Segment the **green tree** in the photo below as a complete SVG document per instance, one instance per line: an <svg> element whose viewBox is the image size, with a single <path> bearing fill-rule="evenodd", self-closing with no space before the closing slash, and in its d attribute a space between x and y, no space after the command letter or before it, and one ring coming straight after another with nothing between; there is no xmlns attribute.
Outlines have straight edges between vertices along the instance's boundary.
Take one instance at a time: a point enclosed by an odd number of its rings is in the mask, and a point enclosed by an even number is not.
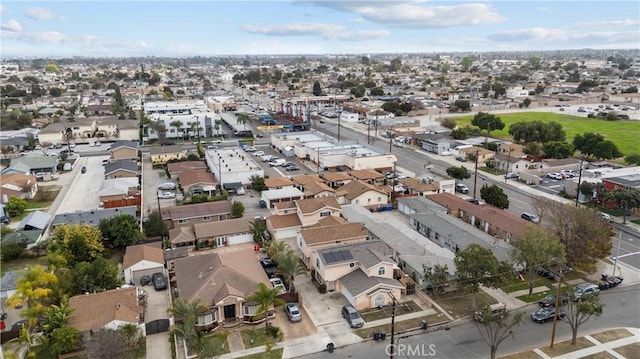
<svg viewBox="0 0 640 359"><path fill-rule="evenodd" d="M70 270L71 283L70 296L77 295L89 292L101 292L119 287L122 283L117 265L104 258L101 257L91 262L79 262Z"/></svg>
<svg viewBox="0 0 640 359"><path fill-rule="evenodd" d="M384 94L384 90L382 87L378 86L371 88L370 93L371 96L383 96Z"/></svg>
<svg viewBox="0 0 640 359"><path fill-rule="evenodd" d="M252 189L256 191L261 192L268 189L266 185L265 184L265 179L263 176L253 175L250 178L252 185Z"/></svg>
<svg viewBox="0 0 640 359"><path fill-rule="evenodd" d="M590 132L585 133L574 136L573 147L584 155L589 156L593 155L597 145L605 140L602 135Z"/></svg>
<svg viewBox="0 0 640 359"><path fill-rule="evenodd" d="M146 221L143 222L143 228L146 238L160 237L164 237L162 238L168 237L168 230L158 211L154 211L149 214Z"/></svg>
<svg viewBox="0 0 640 359"><path fill-rule="evenodd" d="M77 348L81 341L81 336L79 331L73 327L67 325L63 325L62 327L55 329L51 335L50 340L48 347L51 352L56 355L68 353L72 351Z"/></svg>
<svg viewBox="0 0 640 359"><path fill-rule="evenodd" d="M16 281L16 292L6 300L5 304L10 308L14 308L27 305L21 312L21 316L27 318L29 328L34 328L39 318L45 313L47 306L51 303L54 292L54 287L58 284L58 279L56 275L49 272L44 266L38 265L33 266L27 266L26 272Z"/></svg>
<svg viewBox="0 0 640 359"><path fill-rule="evenodd" d="M19 197L11 197L7 203L5 207L6 210L9 217L17 217L23 214L26 209L28 204L27 204L26 200L23 199Z"/></svg>
<svg viewBox="0 0 640 359"><path fill-rule="evenodd" d="M476 326L481 334L483 338L490 348L490 358L495 359L499 345L508 338L514 335L514 329L519 326L524 318L524 313L520 312L506 312L502 315L493 315L489 305L482 307L480 311L483 313L483 318L486 318L481 322L475 321Z"/></svg>
<svg viewBox="0 0 640 359"><path fill-rule="evenodd" d="M239 218L243 217L245 211L245 207L243 203L239 201L234 201L232 205L232 213L231 213L233 218Z"/></svg>
<svg viewBox="0 0 640 359"><path fill-rule="evenodd" d="M604 198L607 200L616 202L618 206L621 210L623 215L623 223L627 224L626 223L627 216L631 215L631 210L639 207L640 203L640 190L636 189L629 189L617 188L612 191L607 193Z"/></svg>
<svg viewBox="0 0 640 359"><path fill-rule="evenodd" d="M289 247L287 243L281 240L275 240L270 242L267 250L267 255L277 263L280 257L287 255L291 252L291 248Z"/></svg>
<svg viewBox="0 0 640 359"><path fill-rule="evenodd" d="M107 218L101 219L98 227L101 231L103 240L112 247L124 247L135 244L142 243L144 240L144 236L142 232L140 232L137 219L131 215L127 214L120 214Z"/></svg>
<svg viewBox="0 0 640 359"><path fill-rule="evenodd" d="M441 120L441 125L446 128L453 130L456 126L456 120L453 118L445 118Z"/></svg>
<svg viewBox="0 0 640 359"><path fill-rule="evenodd" d="M246 124L251 121L250 120L249 116L245 113L240 113L237 117L237 124L242 124L244 128L245 131L246 129Z"/></svg>
<svg viewBox="0 0 640 359"><path fill-rule="evenodd" d="M207 312L208 308L198 300L190 301L182 297L178 297L173 303L168 312L174 316L174 325L171 330L171 333L183 339L191 350L196 350L200 344L202 336L201 332L197 330L196 325L198 322L198 317L203 315Z"/></svg>
<svg viewBox="0 0 640 359"><path fill-rule="evenodd" d="M526 228L523 238L513 241L512 242L511 258L514 263L524 268L525 276L529 283L529 297L531 296L537 277L537 271L541 266L549 263L555 258L562 262L565 260L564 247L556 237L548 232L544 227L531 225Z"/></svg>
<svg viewBox="0 0 640 359"><path fill-rule="evenodd" d="M476 244L470 244L467 248L457 251L454 261L456 268L455 280L458 287L464 292L476 294L481 284L486 286L495 288L503 283L505 273L501 273L502 267L490 249ZM475 302L473 307L476 307Z"/></svg>
<svg viewBox="0 0 640 359"><path fill-rule="evenodd" d="M450 276L448 267L446 264L444 265L437 264L431 267L428 267L423 264L423 279L425 283L425 289L431 289L434 296L444 293L444 288L449 280Z"/></svg>
<svg viewBox="0 0 640 359"><path fill-rule="evenodd" d="M598 159L604 160L613 159L620 157L623 155L612 141L605 140L596 144L595 148L593 150L593 156Z"/></svg>
<svg viewBox="0 0 640 359"><path fill-rule="evenodd" d="M322 89L320 84L319 81L315 81L313 85L313 87L312 92L314 96L321 96L322 94Z"/></svg>
<svg viewBox="0 0 640 359"><path fill-rule="evenodd" d="M177 121L172 121L168 124L171 126L175 127L178 134L184 139L185 136L184 135L183 128L182 130L183 125L182 121L178 121L176 120Z"/></svg>
<svg viewBox="0 0 640 359"><path fill-rule="evenodd" d="M276 274L281 275L287 284L290 292L295 292L294 280L296 275L306 274L307 270L298 257L291 251L285 255L278 257L276 269Z"/></svg>
<svg viewBox="0 0 640 359"><path fill-rule="evenodd" d="M566 134L561 124L555 121L545 122L537 120L533 121L522 121L511 124L509 128L508 133L513 137L514 141L521 143L527 143L534 142L545 143L551 141L565 141L566 137Z"/></svg>
<svg viewBox="0 0 640 359"><path fill-rule="evenodd" d="M593 317L598 318L602 315L604 309L604 305L597 294L581 300L577 300L574 296L574 290L570 286L568 292L569 294L569 299L564 308L565 312L565 321L567 321L572 331L572 339L571 344L576 346L577 340L577 336L580 326Z"/></svg>
<svg viewBox="0 0 640 359"><path fill-rule="evenodd" d="M537 142L528 142L523 150L524 153L533 156L538 156L541 154L542 150L542 146Z"/></svg>
<svg viewBox="0 0 640 359"><path fill-rule="evenodd" d="M484 184L480 191L482 199L487 203L501 209L507 209L509 206L509 200L507 194L503 190L503 189L495 185Z"/></svg>
<svg viewBox="0 0 640 359"><path fill-rule="evenodd" d="M250 228L253 237L254 243L258 244L262 246L264 245L264 234L267 229L266 221L260 218L261 219L254 219L254 221L250 222Z"/></svg>
<svg viewBox="0 0 640 359"><path fill-rule="evenodd" d="M0 257L2 258L2 262L4 263L20 258L26 246L23 246L17 242L13 241L2 241L0 244ZM2 226L4 228L8 228L10 227Z"/></svg>
<svg viewBox="0 0 640 359"><path fill-rule="evenodd" d="M478 112L471 121L472 125L476 126L482 130L487 130L487 136L490 135L490 132L496 130L500 130L504 129L505 125L499 117L493 114L481 112Z"/></svg>
<svg viewBox="0 0 640 359"><path fill-rule="evenodd" d="M469 100L456 100L453 105L461 111L468 111L471 109L471 105Z"/></svg>
<svg viewBox="0 0 640 359"><path fill-rule="evenodd" d="M446 173L457 181L462 181L462 180L470 178L470 174L466 167L462 166L458 167L453 166L446 169Z"/></svg>
<svg viewBox="0 0 640 359"><path fill-rule="evenodd" d="M541 58L537 56L531 56L529 59L529 64L530 64L532 68L536 70L540 68L541 60Z"/></svg>
<svg viewBox="0 0 640 359"><path fill-rule="evenodd" d="M473 64L474 58L471 56L466 56L462 58L461 62L461 66L462 66L464 71L468 71L472 64Z"/></svg>
<svg viewBox="0 0 640 359"><path fill-rule="evenodd" d="M263 315L265 316L265 329L269 326L268 322L269 312L274 305L276 307L284 305L284 301L278 296L278 289L274 288L267 287L265 283L259 282L256 291L246 298L247 304L259 304L256 316L259 317Z"/></svg>
<svg viewBox="0 0 640 359"><path fill-rule="evenodd" d="M70 266L74 266L76 263L94 260L101 256L104 251L104 247L102 243L102 235L99 229L87 224L83 225L74 225L64 224L56 227L51 236L52 244L52 249L60 251Z"/></svg>
<svg viewBox="0 0 640 359"><path fill-rule="evenodd" d="M552 158L557 159L562 159L567 158L572 156L574 152L573 146L566 142L555 141L551 141L543 144L543 149L546 155Z"/></svg>
<svg viewBox="0 0 640 359"><path fill-rule="evenodd" d="M532 103L531 99L527 98L526 97L523 101L523 104L525 108L529 108L529 107L531 104Z"/></svg>

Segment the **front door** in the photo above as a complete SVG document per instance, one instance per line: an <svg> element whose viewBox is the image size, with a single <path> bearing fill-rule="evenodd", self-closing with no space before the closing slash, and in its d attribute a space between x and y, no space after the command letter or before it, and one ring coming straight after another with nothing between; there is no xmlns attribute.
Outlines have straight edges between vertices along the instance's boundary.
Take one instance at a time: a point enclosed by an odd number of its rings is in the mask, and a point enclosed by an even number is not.
<svg viewBox="0 0 640 359"><path fill-rule="evenodd" d="M234 304L230 305L228 305L224 306L224 315L225 319L235 319L236 317L236 305Z"/></svg>

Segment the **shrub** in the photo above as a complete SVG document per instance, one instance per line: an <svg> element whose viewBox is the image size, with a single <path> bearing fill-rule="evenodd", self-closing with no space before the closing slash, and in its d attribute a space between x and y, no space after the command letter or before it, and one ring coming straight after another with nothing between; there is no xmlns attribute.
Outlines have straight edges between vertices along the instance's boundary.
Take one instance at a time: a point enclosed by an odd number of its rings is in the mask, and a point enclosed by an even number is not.
<svg viewBox="0 0 640 359"><path fill-rule="evenodd" d="M10 242L8 243L3 243L1 246L1 257L3 262L5 261L9 261L20 258L21 255L23 251L22 247L17 243L15 242Z"/></svg>

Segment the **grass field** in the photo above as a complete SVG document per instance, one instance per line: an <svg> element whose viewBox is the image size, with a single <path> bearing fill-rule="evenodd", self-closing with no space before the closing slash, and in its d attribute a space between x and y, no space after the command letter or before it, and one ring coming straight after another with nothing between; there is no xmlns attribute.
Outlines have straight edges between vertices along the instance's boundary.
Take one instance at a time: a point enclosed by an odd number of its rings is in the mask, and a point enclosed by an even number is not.
<svg viewBox="0 0 640 359"><path fill-rule="evenodd" d="M590 132L598 133L615 143L620 151L625 155L639 152L638 140L640 137L640 121L609 121L593 119L550 112L518 112L520 113L500 114L498 115L505 124L505 128L501 131L492 131L490 136L505 139L510 139L508 132L510 125L516 122L538 120L544 122L554 121L561 124L566 133L566 140L571 143L575 135ZM470 125L473 115L462 117L454 117L458 126Z"/></svg>

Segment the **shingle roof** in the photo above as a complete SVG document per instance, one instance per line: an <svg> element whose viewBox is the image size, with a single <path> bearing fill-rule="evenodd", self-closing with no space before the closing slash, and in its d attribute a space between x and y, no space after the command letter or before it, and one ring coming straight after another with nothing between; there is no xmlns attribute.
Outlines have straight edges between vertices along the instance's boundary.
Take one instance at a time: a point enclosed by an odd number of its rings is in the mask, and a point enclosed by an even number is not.
<svg viewBox="0 0 640 359"><path fill-rule="evenodd" d="M80 211L60 214L56 215L52 221L53 226L64 224L87 224L95 226L98 226L101 219L108 218L121 214L127 214L136 217L136 206L129 206L125 207L121 207L105 209L97 209L85 211Z"/></svg>
<svg viewBox="0 0 640 359"><path fill-rule="evenodd" d="M374 170L371 170L366 169L362 170L356 170L348 171L349 174L353 177L359 180L368 180L383 179L384 177L382 174Z"/></svg>
<svg viewBox="0 0 640 359"><path fill-rule="evenodd" d="M435 182L430 184L426 183L422 183L422 182L415 178L405 178L398 181L407 187L414 190L420 192L426 192L435 191L439 189L439 185Z"/></svg>
<svg viewBox="0 0 640 359"><path fill-rule="evenodd" d="M370 240L360 242L341 244L317 250L320 257L325 265L332 265L356 261L360 263L363 268L370 268L383 262L394 263L394 261L390 258L394 253L392 248L384 242L380 240ZM352 259L346 258L340 260L326 261L334 252L346 251L350 253Z"/></svg>
<svg viewBox="0 0 640 359"><path fill-rule="evenodd" d="M266 187L270 189L275 189L283 187L292 186L293 186L293 182L287 177L269 177L264 180L265 184Z"/></svg>
<svg viewBox="0 0 640 359"><path fill-rule="evenodd" d="M301 229L300 233L304 240L306 245L312 245L330 242L353 240L359 239L362 240L366 240L368 232L364 227L362 223L348 223L332 226L311 227L309 228Z"/></svg>
<svg viewBox="0 0 640 359"><path fill-rule="evenodd" d="M331 182L348 181L352 179L352 178L348 173L344 172L325 172L321 174L321 177L325 179L326 181Z"/></svg>
<svg viewBox="0 0 640 359"><path fill-rule="evenodd" d="M176 206L163 208L162 213L162 219L170 219L174 221L182 219L198 218L208 216L215 216L219 215L230 214L232 210L232 204L230 200L225 200L221 201L209 202L195 204Z"/></svg>
<svg viewBox="0 0 640 359"><path fill-rule="evenodd" d="M183 171L180 175L179 180L180 184L183 188L186 187L197 184L206 184L217 185L218 181L214 177L214 175L206 170L199 169L197 170L192 170L188 169Z"/></svg>
<svg viewBox="0 0 640 359"><path fill-rule="evenodd" d="M164 264L164 254L162 249L157 247L145 244L138 244L140 245L126 246L125 253L123 259L123 269L127 270L126 269L138 263L143 260L145 260L156 263Z"/></svg>
<svg viewBox="0 0 640 359"><path fill-rule="evenodd" d="M373 191L378 192L386 196L386 193L382 190L366 183L362 182L358 180L354 180L340 187L340 192L343 193L346 198L350 200L354 199L368 191Z"/></svg>
<svg viewBox="0 0 640 359"><path fill-rule="evenodd" d="M59 161L56 156L32 155L30 156L24 156L13 158L11 159L9 167L14 168L20 166L25 166L30 169L51 168L56 166Z"/></svg>
<svg viewBox="0 0 640 359"><path fill-rule="evenodd" d="M119 140L121 141L114 142L110 147L109 151L112 152L119 148L123 147L137 149L137 143L133 141L123 140Z"/></svg>
<svg viewBox="0 0 640 359"><path fill-rule="evenodd" d="M168 154L187 153L187 150L181 145L174 145L170 146L153 146L149 148L150 153L151 155L164 154Z"/></svg>
<svg viewBox="0 0 640 359"><path fill-rule="evenodd" d="M398 281L390 278L372 277L367 276L361 269L353 271L339 279L341 283L353 297L355 297L361 294L369 291L380 285L388 287L393 287L404 288L404 285Z"/></svg>
<svg viewBox="0 0 640 359"><path fill-rule="evenodd" d="M169 174L170 174L172 178L178 178L181 173L187 170L207 170L208 168L205 161L183 161L181 162L177 162L167 163L167 170Z"/></svg>
<svg viewBox="0 0 640 359"><path fill-rule="evenodd" d="M115 161L109 163L104 166L105 176L118 170L123 170L128 171L134 173L138 173L138 166L136 162L132 160L128 159L119 160Z"/></svg>
<svg viewBox="0 0 640 359"><path fill-rule="evenodd" d="M134 177L120 177L122 178L107 179L102 181L102 185L98 193L99 197L100 196L127 195L132 188L137 188L139 184L138 178Z"/></svg>
<svg viewBox="0 0 640 359"><path fill-rule="evenodd" d="M326 207L329 207L336 210L340 210L340 206L335 197L323 197L319 198L310 198L296 201L296 205L300 210L302 214L311 214L316 212Z"/></svg>
<svg viewBox="0 0 640 359"><path fill-rule="evenodd" d="M37 229L43 230L47 227L53 216L50 214L45 212L39 211L34 211L29 213L19 224L18 228Z"/></svg>
<svg viewBox="0 0 640 359"><path fill-rule="evenodd" d="M213 253L180 258L175 261L175 268L178 296L192 300L198 298L207 305L214 305L229 295L234 295L243 298L253 293L257 288L257 284L261 282L270 285L269 279L259 263L255 253L251 250L241 250L225 253Z"/></svg>
<svg viewBox="0 0 640 359"><path fill-rule="evenodd" d="M114 320L138 324L144 311L144 306L138 304L138 295L136 287L109 290L104 292L90 294L83 294L69 298L69 305L73 310L67 323L81 332L92 330L98 330Z"/></svg>
<svg viewBox="0 0 640 359"><path fill-rule="evenodd" d="M323 183L319 182L315 183L309 183L305 185L304 189L305 195L310 196L318 194L324 192L328 192L335 193L336 191L330 187Z"/></svg>
<svg viewBox="0 0 640 359"><path fill-rule="evenodd" d="M297 214L293 214L283 215L272 215L268 217L267 221L271 223L271 227L275 229L282 229L296 227L301 227L301 222Z"/></svg>
<svg viewBox="0 0 640 359"><path fill-rule="evenodd" d="M243 217L243 218L201 223L197 223L193 225L195 236L198 239L228 235L233 235L247 233L251 232L251 224L253 220L251 217Z"/></svg>
<svg viewBox="0 0 640 359"><path fill-rule="evenodd" d="M195 241L195 235L192 226L188 226L184 227L177 227L169 230L169 237L172 244L185 243L191 242Z"/></svg>
<svg viewBox="0 0 640 359"><path fill-rule="evenodd" d="M291 177L291 180L295 183L300 185L304 187L309 184L312 183L321 183L324 181L316 174L306 174L302 175L298 175Z"/></svg>

